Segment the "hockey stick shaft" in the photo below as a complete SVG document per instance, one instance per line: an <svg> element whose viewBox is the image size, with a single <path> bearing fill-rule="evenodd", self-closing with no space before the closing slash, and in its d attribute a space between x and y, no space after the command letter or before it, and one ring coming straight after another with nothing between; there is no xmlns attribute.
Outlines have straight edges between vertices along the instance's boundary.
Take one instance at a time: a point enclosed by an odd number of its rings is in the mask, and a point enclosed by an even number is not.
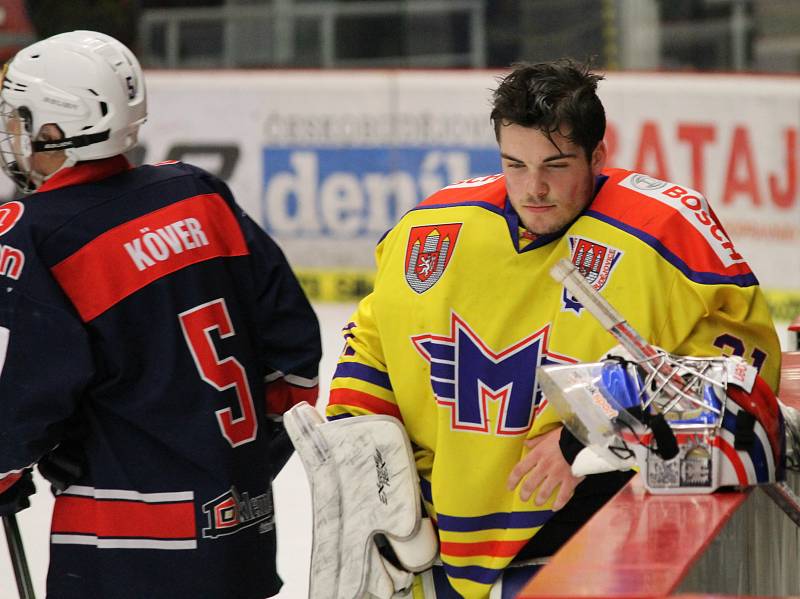
<svg viewBox="0 0 800 599"><path fill-rule="evenodd" d="M20 599L35 599L32 582L25 555L21 537L15 515L11 514L3 516L3 523L10 556L14 572L19 595Z"/></svg>
<svg viewBox="0 0 800 599"><path fill-rule="evenodd" d="M657 350L645 340L581 274L575 265L566 259L561 259L551 270L551 276L565 287L601 324L608 331L638 360L642 360L644 365L655 371L656 367L650 359L657 354ZM785 482L761 486L764 492L800 527L800 499L788 486ZM667 387L671 387L680 394L685 387L684 381L667 369L660 373L672 379Z"/></svg>

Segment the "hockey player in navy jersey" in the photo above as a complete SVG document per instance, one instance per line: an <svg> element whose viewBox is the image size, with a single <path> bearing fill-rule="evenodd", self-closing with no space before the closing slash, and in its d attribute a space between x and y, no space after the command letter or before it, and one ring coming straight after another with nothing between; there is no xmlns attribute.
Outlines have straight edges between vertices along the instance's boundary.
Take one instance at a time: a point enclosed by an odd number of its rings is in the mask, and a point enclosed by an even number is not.
<svg viewBox="0 0 800 599"><path fill-rule="evenodd" d="M132 168L123 154L134 146L147 113L143 75L135 56L117 40L96 32L74 31L40 41L17 53L5 70L1 91L2 167L28 197L0 205L0 511L11 514L28 502L30 468L39 461L50 478L73 465L73 480L61 480L53 512L47 592L48 598L196 598L259 599L276 594L282 584L275 568L276 538L271 483L291 451L280 422L284 410L301 400L316 401L320 347L318 321L279 248L241 209L224 183L196 167L176 162Z"/></svg>

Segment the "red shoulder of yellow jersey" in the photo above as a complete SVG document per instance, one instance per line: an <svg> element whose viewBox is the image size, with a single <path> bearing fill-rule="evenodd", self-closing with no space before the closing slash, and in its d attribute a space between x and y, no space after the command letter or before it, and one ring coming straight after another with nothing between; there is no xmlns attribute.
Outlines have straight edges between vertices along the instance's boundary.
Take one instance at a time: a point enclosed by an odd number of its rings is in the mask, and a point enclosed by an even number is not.
<svg viewBox="0 0 800 599"><path fill-rule="evenodd" d="M740 286L749 286L759 284L742 255L738 253L718 219L702 194L690 188L622 169L607 169L602 172L608 178L585 214L628 232L650 246L692 281L702 284L734 284Z"/></svg>
<svg viewBox="0 0 800 599"><path fill-rule="evenodd" d="M504 174L497 174L488 176L464 180L445 187L431 195L418 205L417 208L432 208L459 205L478 205L488 208L493 211L503 210L506 202L506 190Z"/></svg>

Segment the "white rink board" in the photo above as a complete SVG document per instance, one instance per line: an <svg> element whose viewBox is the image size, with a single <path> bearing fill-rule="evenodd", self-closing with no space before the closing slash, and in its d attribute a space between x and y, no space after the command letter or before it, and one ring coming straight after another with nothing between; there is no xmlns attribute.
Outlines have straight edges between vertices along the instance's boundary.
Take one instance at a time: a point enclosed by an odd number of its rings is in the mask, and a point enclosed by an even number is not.
<svg viewBox="0 0 800 599"><path fill-rule="evenodd" d="M294 267L304 269L373 268L373 246L405 211L433 191L456 180L499 171L499 161L489 119L491 91L502 71L154 71L146 73L149 97L149 120L141 129L139 157L150 163L174 156L216 172L224 170L240 204L280 242ZM705 194L737 247L767 289L800 290L800 190L798 136L800 125L800 77L718 75L608 73L599 90L607 109L610 163L697 189ZM12 196L11 183L1 178L0 197Z"/></svg>

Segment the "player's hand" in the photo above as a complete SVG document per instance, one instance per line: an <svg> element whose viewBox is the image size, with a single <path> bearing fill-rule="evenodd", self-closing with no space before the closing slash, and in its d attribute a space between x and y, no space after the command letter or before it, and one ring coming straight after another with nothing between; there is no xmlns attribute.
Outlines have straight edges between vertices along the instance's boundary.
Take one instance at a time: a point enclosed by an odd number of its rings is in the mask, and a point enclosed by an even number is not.
<svg viewBox="0 0 800 599"><path fill-rule="evenodd" d="M0 516L5 516L14 514L30 506L29 496L33 494L36 490L32 478L31 470L29 468L24 470L18 478L0 494Z"/></svg>
<svg viewBox="0 0 800 599"><path fill-rule="evenodd" d="M538 505L544 505L557 488L557 495L552 507L554 512L563 508L572 496L575 488L586 477L577 477L572 474L570 465L565 459L560 449L559 442L562 426L549 432L524 442L531 449L513 468L507 482L508 490L514 490L519 483L519 494L522 501L527 501L535 494L534 502Z"/></svg>

